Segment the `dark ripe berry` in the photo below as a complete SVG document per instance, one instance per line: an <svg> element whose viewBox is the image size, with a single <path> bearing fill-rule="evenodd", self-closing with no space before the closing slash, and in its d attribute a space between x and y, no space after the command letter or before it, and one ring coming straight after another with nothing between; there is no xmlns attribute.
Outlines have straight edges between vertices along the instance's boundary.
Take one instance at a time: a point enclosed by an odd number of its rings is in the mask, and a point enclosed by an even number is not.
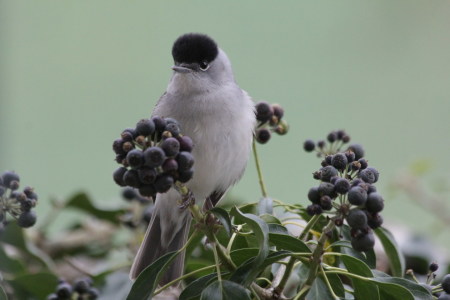
<svg viewBox="0 0 450 300"><path fill-rule="evenodd" d="M157 192L160 193L164 193L168 191L172 186L174 182L173 177L169 175L161 174L163 175L158 176L155 181L155 185L154 183Z"/></svg>
<svg viewBox="0 0 450 300"><path fill-rule="evenodd" d="M24 188L23 192L25 193L26 197L31 199L38 200L38 195L35 193L33 188L28 186Z"/></svg>
<svg viewBox="0 0 450 300"><path fill-rule="evenodd" d="M446 293L441 293L437 299L438 300L450 300L450 294Z"/></svg>
<svg viewBox="0 0 450 300"><path fill-rule="evenodd" d="M11 188L10 186L13 181L15 181L20 182L20 178L15 172L9 171L7 171L2 174L3 185L7 188Z"/></svg>
<svg viewBox="0 0 450 300"><path fill-rule="evenodd" d="M344 194L348 192L350 188L350 183L347 179L343 178L338 178L334 183L335 191L339 194Z"/></svg>
<svg viewBox="0 0 450 300"><path fill-rule="evenodd" d="M367 168L359 172L359 177L364 181L368 183L374 183L378 181L379 177L379 171L372 167L367 167Z"/></svg>
<svg viewBox="0 0 450 300"><path fill-rule="evenodd" d="M21 206L21 210L25 212L28 211L30 211L36 204L36 200L27 198L21 201L20 202Z"/></svg>
<svg viewBox="0 0 450 300"><path fill-rule="evenodd" d="M132 200L136 198L137 196L136 190L132 188L127 187L122 190L122 197L127 200Z"/></svg>
<svg viewBox="0 0 450 300"><path fill-rule="evenodd" d="M80 279L79 279L74 282L73 287L74 291L80 294L82 294L87 293L90 287L90 282L84 278Z"/></svg>
<svg viewBox="0 0 450 300"><path fill-rule="evenodd" d="M160 133L162 133L165 129L166 125L166 121L162 118L157 116L153 116L151 120L152 120L155 126L156 131Z"/></svg>
<svg viewBox="0 0 450 300"><path fill-rule="evenodd" d="M333 132L330 132L327 136L327 140L331 143L335 142L337 139L337 134L334 130Z"/></svg>
<svg viewBox="0 0 450 300"><path fill-rule="evenodd" d="M143 213L142 219L147 223L150 223L152 215L153 215L154 207L154 205L150 205L146 207Z"/></svg>
<svg viewBox="0 0 450 300"><path fill-rule="evenodd" d="M180 136L179 135L178 140L180 144L180 151L184 151L191 152L193 148L193 142L191 138L187 136Z"/></svg>
<svg viewBox="0 0 450 300"><path fill-rule="evenodd" d="M137 188L141 185L138 174L138 171L133 169L126 171L123 177L123 181L125 184L126 185Z"/></svg>
<svg viewBox="0 0 450 300"><path fill-rule="evenodd" d="M116 155L115 161L120 164L127 163L125 159L126 158L126 154L122 154L120 155Z"/></svg>
<svg viewBox="0 0 450 300"><path fill-rule="evenodd" d="M135 130L134 128L127 128L122 132L121 136L123 135L127 137L128 140L130 134L132 137L132 139L136 138L138 135Z"/></svg>
<svg viewBox="0 0 450 300"><path fill-rule="evenodd" d="M187 152L181 152L177 155L176 159L178 163L178 170L181 172L187 171L187 170L191 169L194 163L194 159L191 153Z"/></svg>
<svg viewBox="0 0 450 300"><path fill-rule="evenodd" d="M130 167L136 169L140 167L144 164L144 159L143 152L140 150L136 149L129 151L126 157L128 164Z"/></svg>
<svg viewBox="0 0 450 300"><path fill-rule="evenodd" d="M178 170L178 164L176 160L172 158L168 158L170 159L166 159L162 166L163 171L166 172L173 172Z"/></svg>
<svg viewBox="0 0 450 300"><path fill-rule="evenodd" d="M122 140L125 141L131 142L134 138L133 133L132 133L129 131L126 130L122 132L121 135Z"/></svg>
<svg viewBox="0 0 450 300"><path fill-rule="evenodd" d="M168 124L175 124L179 126L180 126L180 125L176 119L172 118L168 118L170 117L166 118L165 119L166 123L166 127Z"/></svg>
<svg viewBox="0 0 450 300"><path fill-rule="evenodd" d="M149 147L143 152L144 156L145 165L151 167L156 167L161 166L164 161L166 157L164 152L161 148L157 147Z"/></svg>
<svg viewBox="0 0 450 300"><path fill-rule="evenodd" d="M256 119L261 122L264 123L270 120L272 117L274 113L272 106L269 103L262 101L256 104Z"/></svg>
<svg viewBox="0 0 450 300"><path fill-rule="evenodd" d="M306 140L303 145L304 150L307 152L311 152L315 149L315 145L314 141L310 140Z"/></svg>
<svg viewBox="0 0 450 300"><path fill-rule="evenodd" d="M367 192L368 194L373 193L377 191L376 187L373 185L368 184L367 187Z"/></svg>
<svg viewBox="0 0 450 300"><path fill-rule="evenodd" d="M156 188L154 184L145 184L139 187L139 191L140 195L144 196L145 197L154 197L156 194Z"/></svg>
<svg viewBox="0 0 450 300"><path fill-rule="evenodd" d="M323 182L319 185L318 190L318 191L321 197L322 196L326 195L332 198L335 198L336 194L334 189L334 185L330 183L327 182Z"/></svg>
<svg viewBox="0 0 450 300"><path fill-rule="evenodd" d="M114 152L118 155L124 154L126 152L123 149L123 145L124 141L121 139L115 139L112 146Z"/></svg>
<svg viewBox="0 0 450 300"><path fill-rule="evenodd" d="M447 294L450 294L450 274L446 274L448 275L445 275L441 282L442 288Z"/></svg>
<svg viewBox="0 0 450 300"><path fill-rule="evenodd" d="M375 229L379 227L383 224L383 219L381 215L377 213L371 214L373 213L367 212L366 213L366 214L368 218L368 226L373 229Z"/></svg>
<svg viewBox="0 0 450 300"><path fill-rule="evenodd" d="M161 147L167 156L171 157L175 156L179 153L180 149L180 144L178 140L175 138L171 137L166 139L161 143Z"/></svg>
<svg viewBox="0 0 450 300"><path fill-rule="evenodd" d="M433 262L429 265L429 269L431 272L435 272L437 271L439 267L437 263Z"/></svg>
<svg viewBox="0 0 450 300"><path fill-rule="evenodd" d="M342 153L338 153L334 155L333 154L332 160L331 162L334 167L339 170L345 170L346 167L348 162L347 159L346 155Z"/></svg>
<svg viewBox="0 0 450 300"><path fill-rule="evenodd" d="M360 165L360 169L362 170L367 168L368 166L368 161L366 159L362 158L361 157L358 161Z"/></svg>
<svg viewBox="0 0 450 300"><path fill-rule="evenodd" d="M360 185L360 184L364 182L360 179L358 178L357 178L355 179L351 182L351 185L352 187Z"/></svg>
<svg viewBox="0 0 450 300"><path fill-rule="evenodd" d="M360 170L361 166L362 165L358 162L360 161L353 161L350 166L350 167L352 171L356 171Z"/></svg>
<svg viewBox="0 0 450 300"><path fill-rule="evenodd" d="M348 163L350 163L354 161L355 160L355 156L354 152L350 151L348 151L348 150L344 153L347 159Z"/></svg>
<svg viewBox="0 0 450 300"><path fill-rule="evenodd" d="M359 209L355 209L350 211L346 219L349 226L356 229L363 229L367 227L368 226L367 221L368 221L367 216L365 212Z"/></svg>
<svg viewBox="0 0 450 300"><path fill-rule="evenodd" d="M342 178L338 176L334 176L330 178L330 183L332 183L334 185L338 179Z"/></svg>
<svg viewBox="0 0 450 300"><path fill-rule="evenodd" d="M19 219L18 217L17 223L20 227L27 228L31 227L32 226L36 223L37 217L35 212L31 210L27 211L25 211L20 214Z"/></svg>
<svg viewBox="0 0 450 300"><path fill-rule="evenodd" d="M332 157L334 156L330 155L327 155L325 158L326 163L329 165L333 164L332 163Z"/></svg>
<svg viewBox="0 0 450 300"><path fill-rule="evenodd" d="M271 132L268 129L264 128L259 128L261 129L257 129L255 134L257 142L261 144L265 144L266 143L270 140L271 136Z"/></svg>
<svg viewBox="0 0 450 300"><path fill-rule="evenodd" d="M9 187L10 189L14 191L18 189L20 185L19 182L20 181L14 180L10 182Z"/></svg>
<svg viewBox="0 0 450 300"><path fill-rule="evenodd" d="M283 118L284 114L284 109L278 104L273 104L272 107L274 115L279 119L277 120L281 120Z"/></svg>
<svg viewBox="0 0 450 300"><path fill-rule="evenodd" d="M88 300L94 300L98 298L100 294L99 290L97 288L93 288L93 287L89 289L87 293L88 295Z"/></svg>
<svg viewBox="0 0 450 300"><path fill-rule="evenodd" d="M313 187L309 189L308 194L308 198L311 202L315 204L319 204L320 197L321 197L318 190L318 187Z"/></svg>
<svg viewBox="0 0 450 300"><path fill-rule="evenodd" d="M365 205L367 210L370 212L375 213L382 211L384 207L384 200L380 194L376 192L369 194Z"/></svg>
<svg viewBox="0 0 450 300"><path fill-rule="evenodd" d="M342 142L344 143L348 143L350 140L350 136L348 135L344 135L342 138Z"/></svg>
<svg viewBox="0 0 450 300"><path fill-rule="evenodd" d="M60 283L57 287L56 294L57 294L59 299L70 299L73 291L72 287L69 283L63 282L65 283Z"/></svg>
<svg viewBox="0 0 450 300"><path fill-rule="evenodd" d="M321 206L317 204L312 204L306 207L306 211L310 216L317 215L321 214L322 212L323 211Z"/></svg>
<svg viewBox="0 0 450 300"><path fill-rule="evenodd" d="M321 166L324 167L328 165L326 161L327 160L322 160L321 162Z"/></svg>
<svg viewBox="0 0 450 300"><path fill-rule="evenodd" d="M348 149L349 150L355 153L355 160L359 160L360 158L364 157L364 151L363 147L359 144L353 144L349 146Z"/></svg>
<svg viewBox="0 0 450 300"><path fill-rule="evenodd" d="M136 124L136 128L135 130L137 135L148 136L152 134L155 130L155 126L154 122L150 119L142 119Z"/></svg>
<svg viewBox="0 0 450 300"><path fill-rule="evenodd" d="M373 249L375 243L375 239L374 235L372 231L367 232L369 233L351 239L351 244L354 250L358 251L363 252L369 251Z"/></svg>
<svg viewBox="0 0 450 300"><path fill-rule="evenodd" d="M124 186L126 185L123 179L124 178L124 174L127 172L127 168L123 167L119 167L121 168L116 169L113 174L113 178L117 185L118 184L120 186Z"/></svg>
<svg viewBox="0 0 450 300"><path fill-rule="evenodd" d="M169 132L170 132L173 137L178 137L180 133L180 128L178 124L176 123L168 123L166 126L165 130Z"/></svg>
<svg viewBox="0 0 450 300"><path fill-rule="evenodd" d="M313 178L317 180L320 180L321 178L321 172L319 171L315 171L313 174Z"/></svg>
<svg viewBox="0 0 450 300"><path fill-rule="evenodd" d="M47 300L59 300L58 295L55 294L55 293L51 293L53 294L48 295L46 299Z"/></svg>
<svg viewBox="0 0 450 300"><path fill-rule="evenodd" d="M361 206L365 204L367 200L367 193L365 189L360 186L353 186L348 192L347 197L350 204L358 206Z"/></svg>
<svg viewBox="0 0 450 300"><path fill-rule="evenodd" d="M135 148L134 144L131 142L124 142L122 146L122 148L125 154L126 153L127 153Z"/></svg>
<svg viewBox="0 0 450 300"><path fill-rule="evenodd" d="M337 134L337 138L338 140L342 140L342 139L346 134L344 130L339 130L335 133Z"/></svg>
<svg viewBox="0 0 450 300"><path fill-rule="evenodd" d="M186 183L188 181L193 177L194 169L192 168L186 171L178 172L177 180L182 183Z"/></svg>
<svg viewBox="0 0 450 300"><path fill-rule="evenodd" d="M157 176L157 171L153 168L145 166L137 170L139 179L142 184L153 184Z"/></svg>
<svg viewBox="0 0 450 300"><path fill-rule="evenodd" d="M325 195L320 198L320 205L323 210L331 210L333 206L332 205L332 200L329 196Z"/></svg>
<svg viewBox="0 0 450 300"><path fill-rule="evenodd" d="M320 169L321 174L321 178L320 178L322 181L329 182L333 176L338 176L338 170L332 166L326 166Z"/></svg>
<svg viewBox="0 0 450 300"><path fill-rule="evenodd" d="M318 142L317 145L319 149L323 149L325 146L325 142L326 141L322 140Z"/></svg>

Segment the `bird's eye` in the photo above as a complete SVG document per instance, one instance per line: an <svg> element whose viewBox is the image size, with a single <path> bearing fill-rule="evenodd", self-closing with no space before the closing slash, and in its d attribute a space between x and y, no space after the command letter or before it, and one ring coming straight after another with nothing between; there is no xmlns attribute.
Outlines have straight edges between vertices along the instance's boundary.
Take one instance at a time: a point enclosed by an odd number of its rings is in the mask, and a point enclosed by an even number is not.
<svg viewBox="0 0 450 300"><path fill-rule="evenodd" d="M206 71L209 67L209 64L205 61L204 61L200 63L199 66L202 71Z"/></svg>

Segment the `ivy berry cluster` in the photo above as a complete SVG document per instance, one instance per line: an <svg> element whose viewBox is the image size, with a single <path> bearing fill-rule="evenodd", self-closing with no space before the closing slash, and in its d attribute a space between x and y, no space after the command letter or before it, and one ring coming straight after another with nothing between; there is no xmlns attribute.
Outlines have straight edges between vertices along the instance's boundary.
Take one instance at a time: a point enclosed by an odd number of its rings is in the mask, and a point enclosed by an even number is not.
<svg viewBox="0 0 450 300"><path fill-rule="evenodd" d="M47 296L47 300L69 300L73 299L82 300L94 300L98 298L100 294L98 288L93 287L93 283L92 279L88 277L84 277L75 281L72 285L66 281L62 279L60 279L55 292Z"/></svg>
<svg viewBox="0 0 450 300"><path fill-rule="evenodd" d="M320 184L310 189L308 193L308 199L313 203L306 208L307 214L314 215L325 213L329 214L337 226L342 226L345 220L350 227L351 241L352 247L357 251L368 251L372 249L375 243L375 238L372 230L381 226L384 220L380 214L384 207L384 199L377 191L375 184L379 178L379 172L374 168L369 166L367 161L364 157L364 151L362 146L358 144L351 145L343 152L342 146L350 141L350 137L342 130L330 132L326 140L315 143L311 140L304 141L304 149L308 152L317 151L318 156L323 158L320 169L312 174L315 180L319 180Z"/></svg>
<svg viewBox="0 0 450 300"><path fill-rule="evenodd" d="M142 119L137 123L135 128L126 129L122 132L121 137L113 142L113 149L116 155L116 162L123 165L113 172L113 180L120 186L129 186L138 189L141 195L154 198L157 193L163 193L168 191L173 185L177 181L181 183L185 183L191 179L194 171L193 169L194 159L191 153L193 146L192 140L187 136L181 134L180 126L177 121L171 118L163 118L155 116L150 119Z"/></svg>
<svg viewBox="0 0 450 300"><path fill-rule="evenodd" d="M22 192L19 191L20 183L20 179L19 175L11 171L5 171L0 177L0 230L7 224L7 213L17 220L17 224L21 227L26 228L33 226L36 222L37 218L35 211L32 209L37 205L38 196L31 187L25 187Z"/></svg>
<svg viewBox="0 0 450 300"><path fill-rule="evenodd" d="M276 104L271 104L262 100L255 105L256 114L256 118L258 122L256 131L255 132L256 141L261 144L267 143L270 139L273 132L282 135L286 134L288 130L288 125L286 121L282 120L284 113L284 109L280 105Z"/></svg>

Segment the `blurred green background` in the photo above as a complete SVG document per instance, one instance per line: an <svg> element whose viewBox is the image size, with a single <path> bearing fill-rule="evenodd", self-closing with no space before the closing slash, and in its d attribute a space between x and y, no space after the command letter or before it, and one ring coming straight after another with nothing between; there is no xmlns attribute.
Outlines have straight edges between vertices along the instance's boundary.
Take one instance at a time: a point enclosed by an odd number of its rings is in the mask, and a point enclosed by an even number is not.
<svg viewBox="0 0 450 300"><path fill-rule="evenodd" d="M210 34L230 57L238 83L256 99L280 103L285 109L291 129L288 135L274 138L268 145L259 147L269 192L274 197L287 202L307 203L306 192L315 182L310 174L319 167L320 160L302 151L302 143L306 138L323 139L330 130L345 128L354 141L365 146L370 165L377 167L381 173L379 188L386 198L385 218L388 223L403 223L421 232L431 232L435 240L450 247L450 233L443 222L436 221L435 212L418 205L402 191L393 192L391 186L409 170L416 174L425 195L412 191L428 204L433 197L449 203L450 97L450 1L269 1L76 1L12 1L0 0L0 170L14 170L21 175L23 184L34 186L41 198L37 213L44 216L50 196L62 199L79 190L86 190L99 202L110 206L119 202L119 189L112 181L111 173L116 168L111 144L124 128L132 126L141 118L149 116L156 101L164 91L171 74L172 59L170 53L173 41L184 32L200 32ZM254 164L252 160L243 179L231 193L232 197L255 202L260 196ZM437 204L437 210L450 209Z"/></svg>

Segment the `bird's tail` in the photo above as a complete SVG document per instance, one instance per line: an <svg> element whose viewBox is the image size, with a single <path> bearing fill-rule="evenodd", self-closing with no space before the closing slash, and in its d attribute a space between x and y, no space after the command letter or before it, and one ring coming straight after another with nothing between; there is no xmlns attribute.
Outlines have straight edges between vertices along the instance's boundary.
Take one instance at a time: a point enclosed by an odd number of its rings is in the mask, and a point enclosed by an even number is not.
<svg viewBox="0 0 450 300"><path fill-rule="evenodd" d="M135 279L144 269L166 253L179 250L183 247L187 240L189 232L191 220L191 216L188 209L179 209L177 200L181 197L177 191L171 190L167 193L163 194L158 194L150 223L148 227L143 241L138 251L130 271L130 278ZM184 270L184 265L185 251L179 254L166 271L159 284L164 285L181 276Z"/></svg>

